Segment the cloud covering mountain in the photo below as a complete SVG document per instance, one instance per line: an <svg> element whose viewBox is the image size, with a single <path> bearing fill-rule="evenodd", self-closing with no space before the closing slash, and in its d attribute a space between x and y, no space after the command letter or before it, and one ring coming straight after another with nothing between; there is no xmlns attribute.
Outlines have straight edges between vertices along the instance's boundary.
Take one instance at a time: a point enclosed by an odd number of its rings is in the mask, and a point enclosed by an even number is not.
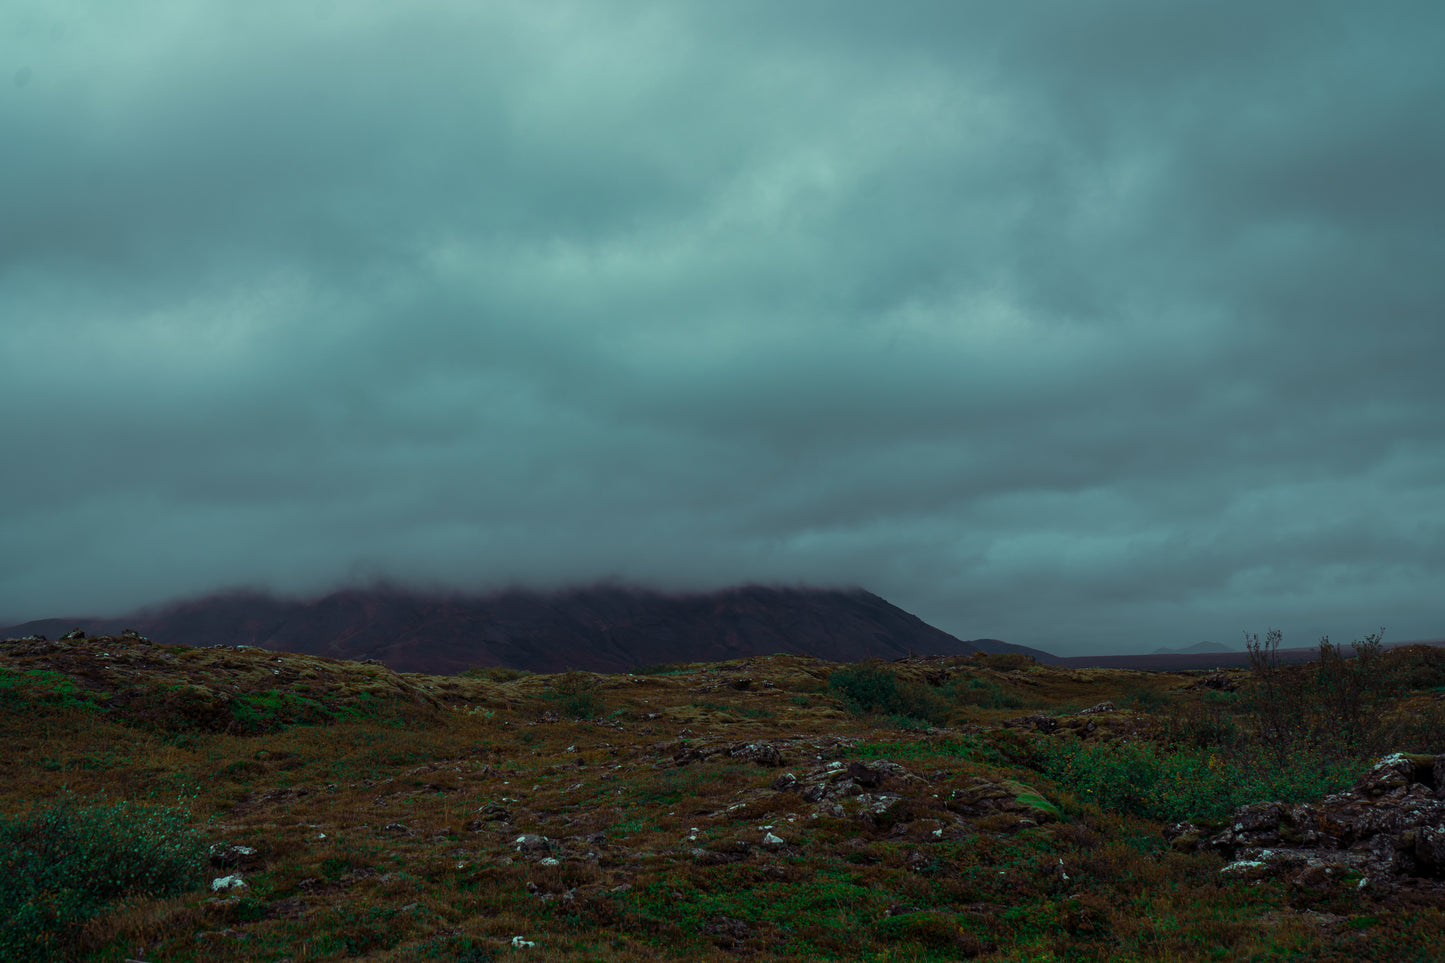
<svg viewBox="0 0 1445 963"><path fill-rule="evenodd" d="M860 3L346 3L18 2L0 12L0 571L0 622L119 611L241 585L304 594L377 578L432 588L552 587L615 579L679 591L748 583L864 586L959 638L994 637L1058 652L1149 650L1279 625L1298 643L1386 628L1391 638L1438 636L1445 621L1445 422L1437 371L1445 349L1445 124L1445 9L1434 3Z"/></svg>

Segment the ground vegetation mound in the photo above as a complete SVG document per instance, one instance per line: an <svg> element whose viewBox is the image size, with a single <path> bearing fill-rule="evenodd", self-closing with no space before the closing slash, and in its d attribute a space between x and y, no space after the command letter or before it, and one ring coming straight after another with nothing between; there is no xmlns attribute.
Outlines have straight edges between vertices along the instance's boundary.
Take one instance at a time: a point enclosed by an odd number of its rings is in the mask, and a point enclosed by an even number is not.
<svg viewBox="0 0 1445 963"><path fill-rule="evenodd" d="M1445 942L1445 884L1439 827L1445 799L1445 663L1432 651L1327 650L1305 667L1272 663L1266 639L1252 668L1178 673L1048 667L1016 652L842 664L794 654L647 667L634 672L539 674L491 666L447 676L396 673L384 666L241 647L163 646L134 635L0 641L0 871L0 954L7 960L143 961L828 959L847 960L1432 960Z"/></svg>

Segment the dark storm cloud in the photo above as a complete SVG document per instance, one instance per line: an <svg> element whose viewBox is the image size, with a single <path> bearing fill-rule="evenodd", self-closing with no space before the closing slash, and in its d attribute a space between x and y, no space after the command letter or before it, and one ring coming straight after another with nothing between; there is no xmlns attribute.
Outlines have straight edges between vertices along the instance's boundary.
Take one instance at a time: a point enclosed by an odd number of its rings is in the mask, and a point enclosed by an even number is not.
<svg viewBox="0 0 1445 963"><path fill-rule="evenodd" d="M472 4L435 1L404 5L26 4L0 15L0 65L16 82L0 91L0 447L0 621L124 608L238 584L307 592L373 576L461 588L619 578L687 588L753 580L864 585L962 637L990 635L1056 650L1155 648L1282 624L1295 642L1388 626L1394 638L1444 635L1445 459L1436 367L1443 351L1445 126L1438 123L1445 19L1432 4L908 4Z"/></svg>

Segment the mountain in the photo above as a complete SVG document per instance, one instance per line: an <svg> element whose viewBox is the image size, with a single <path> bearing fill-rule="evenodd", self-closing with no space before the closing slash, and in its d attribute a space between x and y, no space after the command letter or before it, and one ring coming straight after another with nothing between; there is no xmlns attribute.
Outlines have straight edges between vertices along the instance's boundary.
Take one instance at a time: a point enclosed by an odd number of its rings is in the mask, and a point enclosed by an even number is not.
<svg viewBox="0 0 1445 963"><path fill-rule="evenodd" d="M1163 647L1155 649L1152 654L1161 655L1223 653L1237 651L1222 644L1207 641L1203 641L1190 646L1179 648L1171 648Z"/></svg>
<svg viewBox="0 0 1445 963"><path fill-rule="evenodd" d="M0 629L0 637L42 634L55 637L77 627L92 635L135 630L157 642L179 644L248 644L274 650L358 660L375 659L399 671L451 674L475 666L505 666L549 673L563 670L624 671L646 664L716 661L777 653L803 654L840 662L922 655L1017 651L1054 661L1048 654L991 639L963 642L867 591L744 586L706 594L669 594L634 588L598 586L554 592L513 590L477 596L421 594L388 588L339 591L311 601L286 600L260 593L234 593L212 596L124 618L42 620Z"/></svg>

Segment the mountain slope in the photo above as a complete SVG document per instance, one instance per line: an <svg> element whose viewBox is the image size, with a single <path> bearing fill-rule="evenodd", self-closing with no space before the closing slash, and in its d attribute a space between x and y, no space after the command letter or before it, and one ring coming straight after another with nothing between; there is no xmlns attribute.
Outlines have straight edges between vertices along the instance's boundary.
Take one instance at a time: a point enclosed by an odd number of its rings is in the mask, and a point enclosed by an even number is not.
<svg viewBox="0 0 1445 963"><path fill-rule="evenodd" d="M707 594L670 595L641 589L603 586L547 593L514 590L482 596L425 595L390 589L346 590L308 601L290 601L252 592L218 595L120 619L42 620L0 630L0 635L46 634L53 637L78 626L90 634L114 634L132 628L160 643L257 645L269 649L359 660L375 659L399 671L448 674L474 666L498 665L547 672L573 668L594 671L624 671L644 664L715 661L776 653L813 655L831 661L905 657L910 654L962 655L978 651L1026 651L995 640L961 641L867 591L744 586Z"/></svg>

